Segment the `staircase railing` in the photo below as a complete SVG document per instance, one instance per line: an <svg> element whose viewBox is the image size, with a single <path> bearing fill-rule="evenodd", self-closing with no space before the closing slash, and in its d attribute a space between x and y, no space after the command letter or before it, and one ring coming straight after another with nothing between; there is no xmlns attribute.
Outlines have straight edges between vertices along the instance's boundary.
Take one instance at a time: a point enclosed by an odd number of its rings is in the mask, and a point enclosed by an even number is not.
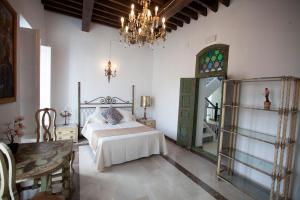
<svg viewBox="0 0 300 200"><path fill-rule="evenodd" d="M218 121L218 110L220 109L218 103L217 103L214 105L206 96L205 98L206 102L210 105L212 106L210 107L211 106L206 107L214 110L214 121Z"/></svg>

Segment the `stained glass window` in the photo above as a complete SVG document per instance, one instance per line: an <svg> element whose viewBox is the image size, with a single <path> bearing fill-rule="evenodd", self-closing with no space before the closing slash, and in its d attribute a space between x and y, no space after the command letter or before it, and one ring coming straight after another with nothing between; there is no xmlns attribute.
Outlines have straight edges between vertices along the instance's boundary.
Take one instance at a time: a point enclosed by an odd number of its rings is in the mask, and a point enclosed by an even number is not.
<svg viewBox="0 0 300 200"><path fill-rule="evenodd" d="M197 56L196 73L196 77L203 76L203 74L208 73L217 73L217 74L228 71L227 70L227 65L229 45L217 44L208 47L202 50Z"/></svg>

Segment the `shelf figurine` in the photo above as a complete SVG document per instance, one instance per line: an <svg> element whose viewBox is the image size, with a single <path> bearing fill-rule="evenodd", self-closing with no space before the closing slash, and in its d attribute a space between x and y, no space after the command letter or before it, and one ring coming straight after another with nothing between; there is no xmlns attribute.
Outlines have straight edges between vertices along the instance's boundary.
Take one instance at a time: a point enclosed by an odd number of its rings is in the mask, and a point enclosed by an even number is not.
<svg viewBox="0 0 300 200"><path fill-rule="evenodd" d="M67 118L71 116L72 115L69 111L65 110L66 111L62 111L60 114L60 116L64 118L65 119L65 123L62 125L66 125L64 126L68 125L67 120Z"/></svg>
<svg viewBox="0 0 300 200"><path fill-rule="evenodd" d="M268 88L265 88L264 94L266 99L264 103L264 109L266 110L270 110L271 102L269 100L269 96L270 92Z"/></svg>

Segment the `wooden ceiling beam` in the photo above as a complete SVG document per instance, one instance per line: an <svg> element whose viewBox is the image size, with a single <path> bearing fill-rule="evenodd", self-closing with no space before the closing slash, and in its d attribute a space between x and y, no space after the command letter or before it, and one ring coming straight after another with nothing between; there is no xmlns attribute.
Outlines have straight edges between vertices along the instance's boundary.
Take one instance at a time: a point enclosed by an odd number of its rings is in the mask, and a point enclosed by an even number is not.
<svg viewBox="0 0 300 200"><path fill-rule="evenodd" d="M128 15L126 15L123 13L112 9L107 7L95 4L94 8L94 12L97 11L98 11L110 14L116 16L118 16L120 18L122 16L124 16L124 18L128 18Z"/></svg>
<svg viewBox="0 0 300 200"><path fill-rule="evenodd" d="M151 5L154 4L158 6L163 6L164 3L160 0L152 0L151 3Z"/></svg>
<svg viewBox="0 0 300 200"><path fill-rule="evenodd" d="M227 7L229 7L230 3L230 0L220 0L218 1Z"/></svg>
<svg viewBox="0 0 300 200"><path fill-rule="evenodd" d="M81 13L74 12L67 10L62 9L59 7L52 6L48 5L44 5L44 9L50 11L58 13L69 16L81 19L82 18Z"/></svg>
<svg viewBox="0 0 300 200"><path fill-rule="evenodd" d="M129 15L130 9L125 8L125 10L123 6L121 6L121 5L110 2L105 2L105 3L102 1L96 1L95 4L96 5L102 6L113 10L117 11L121 13L123 13L123 15L127 15L125 16Z"/></svg>
<svg viewBox="0 0 300 200"><path fill-rule="evenodd" d="M45 6L52 7L59 9L60 9L67 12L68 11L76 13L80 13L81 16L82 10L80 8L69 6L60 2L56 1L50 1L46 4L45 5Z"/></svg>
<svg viewBox="0 0 300 200"><path fill-rule="evenodd" d="M188 17L180 13L178 13L173 16L173 17L177 19L183 20L185 23L189 24L190 22L190 17Z"/></svg>
<svg viewBox="0 0 300 200"><path fill-rule="evenodd" d="M130 0L121 0L123 1L115 0L108 0L108 1L119 5L124 7L125 8L129 9L130 10L131 8L131 4L134 3ZM140 12L141 12L142 8L139 4L135 3L134 2L135 6L135 9ZM102 0L98 0L96 1L100 1ZM128 13L129 15L129 12Z"/></svg>
<svg viewBox="0 0 300 200"><path fill-rule="evenodd" d="M166 31L170 33L171 32L173 31L169 28L167 27L166 26Z"/></svg>
<svg viewBox="0 0 300 200"><path fill-rule="evenodd" d="M197 2L198 2L204 6L215 12L219 11L218 10L218 0L197 0Z"/></svg>
<svg viewBox="0 0 300 200"><path fill-rule="evenodd" d="M189 17L195 20L199 19L198 18L198 13L192 10L187 7L183 8L180 12L180 13Z"/></svg>
<svg viewBox="0 0 300 200"><path fill-rule="evenodd" d="M90 25L92 17L94 5L94 0L83 0L82 18L82 31L89 32L90 28Z"/></svg>
<svg viewBox="0 0 300 200"><path fill-rule="evenodd" d="M92 21L120 29L120 17L123 16L127 22L128 20L128 15L130 11L131 4L135 3L135 12L142 12L142 6L138 4L138 0L89 0L41 0L44 5L45 9L78 18L82 18L82 30L89 31L90 22ZM207 17L207 10L209 9L215 12L218 10L219 2L226 6L230 6L230 0L156 0L152 0L150 9L153 11L155 6L159 6L159 17L166 17L166 30L169 32L178 28L176 27L183 27L184 23L190 23L191 18L197 20L199 14Z"/></svg>
<svg viewBox="0 0 300 200"><path fill-rule="evenodd" d="M178 25L172 21L169 20L166 22L172 24L176 26Z"/></svg>
<svg viewBox="0 0 300 200"><path fill-rule="evenodd" d="M55 2L55 3L59 4L64 5L71 8L82 9L82 3L77 2L72 0L63 1L59 0L48 0L47 3Z"/></svg>
<svg viewBox="0 0 300 200"><path fill-rule="evenodd" d="M82 17L80 12L76 12L67 10L66 9L62 9L62 7L58 7L46 5L45 8L47 10L58 13L70 16L81 19ZM120 24L117 23L119 22L113 22L113 20L105 18L105 20L102 19L98 17L93 17L91 21L94 22L98 23L112 27L116 28L120 28Z"/></svg>
<svg viewBox="0 0 300 200"><path fill-rule="evenodd" d="M128 15L131 9L131 4L134 3L135 7L135 11L138 12L142 12L143 7L136 1L128 0L121 0L123 1L115 0L108 0L105 2L102 1L104 0L95 0L98 2L104 2L102 3L107 4L109 2L116 4L122 7L128 11L127 13ZM151 2L149 9L153 12L154 12L155 6L158 6L159 7L159 11L163 6L163 4L156 4L155 2Z"/></svg>
<svg viewBox="0 0 300 200"><path fill-rule="evenodd" d="M200 14L204 16L207 16L207 8L198 3L194 1L192 3L188 5L188 9L189 8Z"/></svg>
<svg viewBox="0 0 300 200"><path fill-rule="evenodd" d="M167 20L171 23L177 24L175 25L182 27L183 27L183 21L175 19L175 18L172 17Z"/></svg>
<svg viewBox="0 0 300 200"><path fill-rule="evenodd" d="M191 3L194 0L175 0L177 1L171 0L160 10L159 15L165 17L167 19L168 19L173 16Z"/></svg>
<svg viewBox="0 0 300 200"><path fill-rule="evenodd" d="M116 11L115 12L110 10L110 9L104 7L104 10L103 8L99 8L95 6L94 8L94 12L93 12L94 14L103 15L114 16L120 19L120 18L122 15L123 14ZM128 20L128 17L126 16L124 16L125 20Z"/></svg>
<svg viewBox="0 0 300 200"><path fill-rule="evenodd" d="M166 22L166 27L168 27L172 29L173 30L177 30L177 26L168 22Z"/></svg>

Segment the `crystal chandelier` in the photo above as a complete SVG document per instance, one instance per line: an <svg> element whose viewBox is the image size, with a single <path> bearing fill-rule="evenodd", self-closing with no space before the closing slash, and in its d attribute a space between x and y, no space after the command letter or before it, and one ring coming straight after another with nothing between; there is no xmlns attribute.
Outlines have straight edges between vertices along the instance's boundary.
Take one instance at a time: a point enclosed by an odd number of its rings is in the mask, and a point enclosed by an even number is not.
<svg viewBox="0 0 300 200"><path fill-rule="evenodd" d="M134 8L134 4L131 5L131 11L128 20L128 24L124 26L125 21L123 16L121 19L121 28L120 30L121 40L129 45L134 44L139 44L140 47L145 44L150 44L151 46L155 42L160 40L165 41L166 39L166 31L165 18L163 17L160 25L160 17L157 15L158 9L157 5L155 8L155 15L153 16L149 7L151 0L138 0L138 3L143 6L143 12L135 14Z"/></svg>

